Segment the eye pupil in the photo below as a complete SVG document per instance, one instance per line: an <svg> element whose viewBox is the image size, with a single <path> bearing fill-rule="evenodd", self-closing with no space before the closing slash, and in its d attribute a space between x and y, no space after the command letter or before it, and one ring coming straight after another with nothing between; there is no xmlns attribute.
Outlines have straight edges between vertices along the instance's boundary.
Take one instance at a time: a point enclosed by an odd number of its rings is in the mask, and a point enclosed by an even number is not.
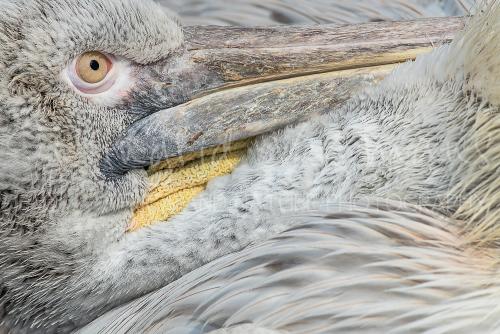
<svg viewBox="0 0 500 334"><path fill-rule="evenodd" d="M100 67L100 65L98 61L94 59L90 61L90 68L95 71L98 71Z"/></svg>

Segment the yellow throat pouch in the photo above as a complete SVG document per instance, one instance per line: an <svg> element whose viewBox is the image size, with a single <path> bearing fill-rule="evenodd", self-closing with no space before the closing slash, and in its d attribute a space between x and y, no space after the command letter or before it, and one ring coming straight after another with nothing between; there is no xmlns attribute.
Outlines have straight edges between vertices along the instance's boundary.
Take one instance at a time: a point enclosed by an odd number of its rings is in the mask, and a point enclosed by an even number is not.
<svg viewBox="0 0 500 334"><path fill-rule="evenodd" d="M173 158L153 166L148 170L149 176L150 190L145 200L135 211L129 230L133 231L160 221L165 221L183 211L195 196L204 191L209 181L217 177L231 173L245 155L248 141L240 141L225 146L188 154L180 157Z"/></svg>

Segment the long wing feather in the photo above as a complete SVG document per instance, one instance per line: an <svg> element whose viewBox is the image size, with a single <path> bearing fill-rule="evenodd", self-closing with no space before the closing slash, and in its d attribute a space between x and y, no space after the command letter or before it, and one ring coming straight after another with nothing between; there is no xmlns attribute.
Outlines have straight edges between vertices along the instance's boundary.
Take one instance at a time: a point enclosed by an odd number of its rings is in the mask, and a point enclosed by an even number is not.
<svg viewBox="0 0 500 334"><path fill-rule="evenodd" d="M264 328L294 333L350 333L424 332L433 329L432 333L487 332L500 329L497 319L500 314L500 290L493 283L496 276L489 272L496 259L484 250L480 253L460 244L460 237L456 222L426 210L400 203L362 203L355 205L330 205L311 212L278 217L274 219L296 219L300 225L267 241L214 261L194 271L166 287L107 314L84 329L81 333L203 333L248 323Z"/></svg>

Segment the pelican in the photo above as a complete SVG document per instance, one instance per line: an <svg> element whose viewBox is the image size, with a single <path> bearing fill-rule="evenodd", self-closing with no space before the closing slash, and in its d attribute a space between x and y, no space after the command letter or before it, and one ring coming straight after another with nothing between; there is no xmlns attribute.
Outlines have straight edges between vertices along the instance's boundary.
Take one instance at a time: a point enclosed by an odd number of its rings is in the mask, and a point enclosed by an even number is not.
<svg viewBox="0 0 500 334"><path fill-rule="evenodd" d="M463 19L433 19L403 23L374 23L353 27L241 29L217 28L183 29L172 15L154 3L129 0L16 0L2 3L0 16L0 316L2 329L9 333L123 332L192 333L287 333L398 332L461 333L498 331L498 258L500 95L500 3L493 1L463 27ZM150 182L164 174L180 175L206 151L215 152L222 146L230 149L223 161L246 148L235 169L214 178L167 220L136 224L140 210L151 194ZM164 167L184 159L192 159L172 170ZM396 67L392 64L418 56L416 60Z"/></svg>

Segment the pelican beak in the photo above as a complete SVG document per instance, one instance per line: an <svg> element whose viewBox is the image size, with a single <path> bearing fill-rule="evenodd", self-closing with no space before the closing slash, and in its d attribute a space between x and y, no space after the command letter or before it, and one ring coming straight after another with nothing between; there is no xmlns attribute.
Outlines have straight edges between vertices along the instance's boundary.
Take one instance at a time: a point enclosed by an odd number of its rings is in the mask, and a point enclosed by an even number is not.
<svg viewBox="0 0 500 334"><path fill-rule="evenodd" d="M107 175L120 175L129 170L149 166L164 160L255 136L330 110L341 104L361 88L383 78L399 63L414 59L417 55L427 52L434 46L449 42L464 25L463 18L440 18L403 22L382 22L356 25L334 26L259 28L198 27L186 28L184 48L176 54L170 55L165 76L169 81L164 90L165 95L176 101L172 107L149 114L132 125L114 145L102 162Z"/></svg>

